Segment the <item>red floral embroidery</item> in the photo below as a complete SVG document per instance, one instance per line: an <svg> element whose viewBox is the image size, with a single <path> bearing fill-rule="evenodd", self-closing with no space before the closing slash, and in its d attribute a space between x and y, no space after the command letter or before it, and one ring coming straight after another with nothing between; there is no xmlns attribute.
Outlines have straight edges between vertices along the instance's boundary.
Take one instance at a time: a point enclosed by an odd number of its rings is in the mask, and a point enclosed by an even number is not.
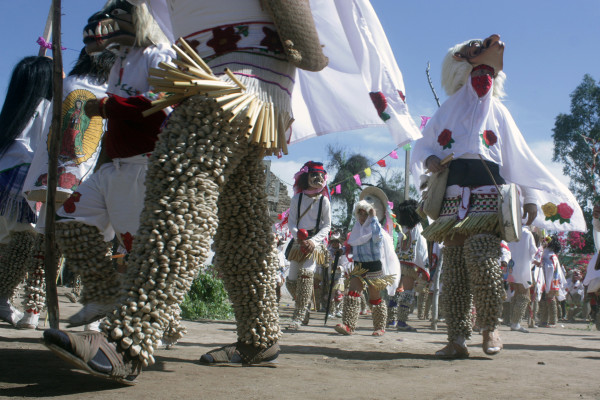
<svg viewBox="0 0 600 400"><path fill-rule="evenodd" d="M406 102L404 93L402 91L398 90L398 93L401 98L404 101L402 102Z"/></svg>
<svg viewBox="0 0 600 400"><path fill-rule="evenodd" d="M195 39L187 42L192 49L196 50L196 48L200 45L200 41L199 41Z"/></svg>
<svg viewBox="0 0 600 400"><path fill-rule="evenodd" d="M444 129L439 135L437 140L439 144L444 148L442 149L448 149L452 148L452 143L455 143L455 141L452 137L452 132L448 129Z"/></svg>
<svg viewBox="0 0 600 400"><path fill-rule="evenodd" d="M82 195L78 192L74 192L63 204L63 209L64 209L66 213L71 213L75 212L76 208L76 207L75 203L80 201L80 199Z"/></svg>
<svg viewBox="0 0 600 400"><path fill-rule="evenodd" d="M561 219L565 220L569 220L572 216L574 212L574 211L568 204L564 203L560 203L557 207L557 212Z"/></svg>
<svg viewBox="0 0 600 400"><path fill-rule="evenodd" d="M260 41L260 46L265 46L268 51L276 53L282 53L284 50L279 36L277 32L267 27L263 27L263 32L266 36Z"/></svg>
<svg viewBox="0 0 600 400"><path fill-rule="evenodd" d="M385 95L381 92L370 92L369 94L372 101L376 109L378 114L382 120L386 121L386 120L390 119L390 116L384 112L387 107L387 101Z"/></svg>
<svg viewBox="0 0 600 400"><path fill-rule="evenodd" d="M125 234L121 234L121 239L124 245L124 246L128 253L131 252L133 240L133 235L130 234L132 233L126 232Z"/></svg>
<svg viewBox="0 0 600 400"><path fill-rule="evenodd" d="M208 41L207 45L213 48L216 54L220 54L236 50L237 48L237 42L241 40L241 36L235 32L234 27L229 27L224 29L216 28L212 29L213 38Z"/></svg>
<svg viewBox="0 0 600 400"><path fill-rule="evenodd" d="M79 180L76 176L71 173L65 172L65 167L58 168L58 187L70 190L75 190L79 184ZM46 173L41 175L40 175L34 184L35 187L47 186L47 182L48 174Z"/></svg>
<svg viewBox="0 0 600 400"><path fill-rule="evenodd" d="M485 130L480 136L485 146L488 148L493 145L497 143L497 137L493 131L489 130Z"/></svg>

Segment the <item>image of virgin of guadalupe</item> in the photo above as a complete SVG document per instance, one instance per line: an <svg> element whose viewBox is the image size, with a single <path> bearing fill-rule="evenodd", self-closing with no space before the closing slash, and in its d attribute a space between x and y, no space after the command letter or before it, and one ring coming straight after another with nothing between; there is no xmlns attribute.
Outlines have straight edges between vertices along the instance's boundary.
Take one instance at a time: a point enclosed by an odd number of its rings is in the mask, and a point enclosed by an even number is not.
<svg viewBox="0 0 600 400"><path fill-rule="evenodd" d="M62 129L63 133L62 143L60 153L60 157L64 159L76 159L84 156L85 154L83 148L83 137L86 130L90 123L90 119L85 113L83 109L84 105L84 101L80 99L77 99L72 108L67 111L63 119Z"/></svg>

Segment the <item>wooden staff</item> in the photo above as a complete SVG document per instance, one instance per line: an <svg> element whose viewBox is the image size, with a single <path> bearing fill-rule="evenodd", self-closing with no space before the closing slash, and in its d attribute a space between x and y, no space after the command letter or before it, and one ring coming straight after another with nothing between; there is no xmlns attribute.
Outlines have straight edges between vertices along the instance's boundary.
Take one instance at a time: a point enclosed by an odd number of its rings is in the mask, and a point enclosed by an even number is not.
<svg viewBox="0 0 600 400"><path fill-rule="evenodd" d="M62 139L61 121L62 109L63 75L61 44L61 0L53 0L52 4L53 12L52 29L53 45L53 107L50 149L49 153L45 227L45 257L44 264L45 268L46 288L47 310L50 327L54 329L59 329L59 311L56 278L58 259L56 252L55 229L55 207L56 189L58 181L58 156Z"/></svg>

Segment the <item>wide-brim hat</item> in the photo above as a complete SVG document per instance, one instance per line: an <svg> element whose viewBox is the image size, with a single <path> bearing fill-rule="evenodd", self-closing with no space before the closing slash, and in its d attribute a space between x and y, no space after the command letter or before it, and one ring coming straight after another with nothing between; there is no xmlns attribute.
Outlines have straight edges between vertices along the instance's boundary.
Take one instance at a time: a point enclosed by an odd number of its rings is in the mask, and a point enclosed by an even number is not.
<svg viewBox="0 0 600 400"><path fill-rule="evenodd" d="M368 201L372 203L369 199L375 198L379 200L383 206L383 210L384 214L387 209L389 200L386 194L380 188L373 186L368 186L361 192L359 196L359 200L364 200ZM380 210L377 210L377 206L375 208L378 213L377 217L380 221L386 217L385 215L379 215Z"/></svg>

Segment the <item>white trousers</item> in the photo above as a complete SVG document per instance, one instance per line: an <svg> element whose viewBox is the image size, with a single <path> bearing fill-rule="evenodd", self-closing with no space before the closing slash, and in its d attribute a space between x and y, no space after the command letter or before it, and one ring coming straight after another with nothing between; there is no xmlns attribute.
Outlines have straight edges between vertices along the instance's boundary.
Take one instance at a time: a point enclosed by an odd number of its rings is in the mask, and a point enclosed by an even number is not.
<svg viewBox="0 0 600 400"><path fill-rule="evenodd" d="M122 159L114 159L112 163L105 164L78 188L64 204L57 214L68 219L62 219L57 222L66 222L74 220L97 227L103 234L106 241L112 240L116 233L119 242L129 251L132 237L136 234L140 224L139 219L144 204L145 188L145 181L148 163L148 158L145 154Z"/></svg>
<svg viewBox="0 0 600 400"><path fill-rule="evenodd" d="M298 275L299 271L305 269L310 271L314 273L316 268L316 262L310 257L302 262L294 261L290 261L290 267L288 275L288 280L294 281L298 279Z"/></svg>

